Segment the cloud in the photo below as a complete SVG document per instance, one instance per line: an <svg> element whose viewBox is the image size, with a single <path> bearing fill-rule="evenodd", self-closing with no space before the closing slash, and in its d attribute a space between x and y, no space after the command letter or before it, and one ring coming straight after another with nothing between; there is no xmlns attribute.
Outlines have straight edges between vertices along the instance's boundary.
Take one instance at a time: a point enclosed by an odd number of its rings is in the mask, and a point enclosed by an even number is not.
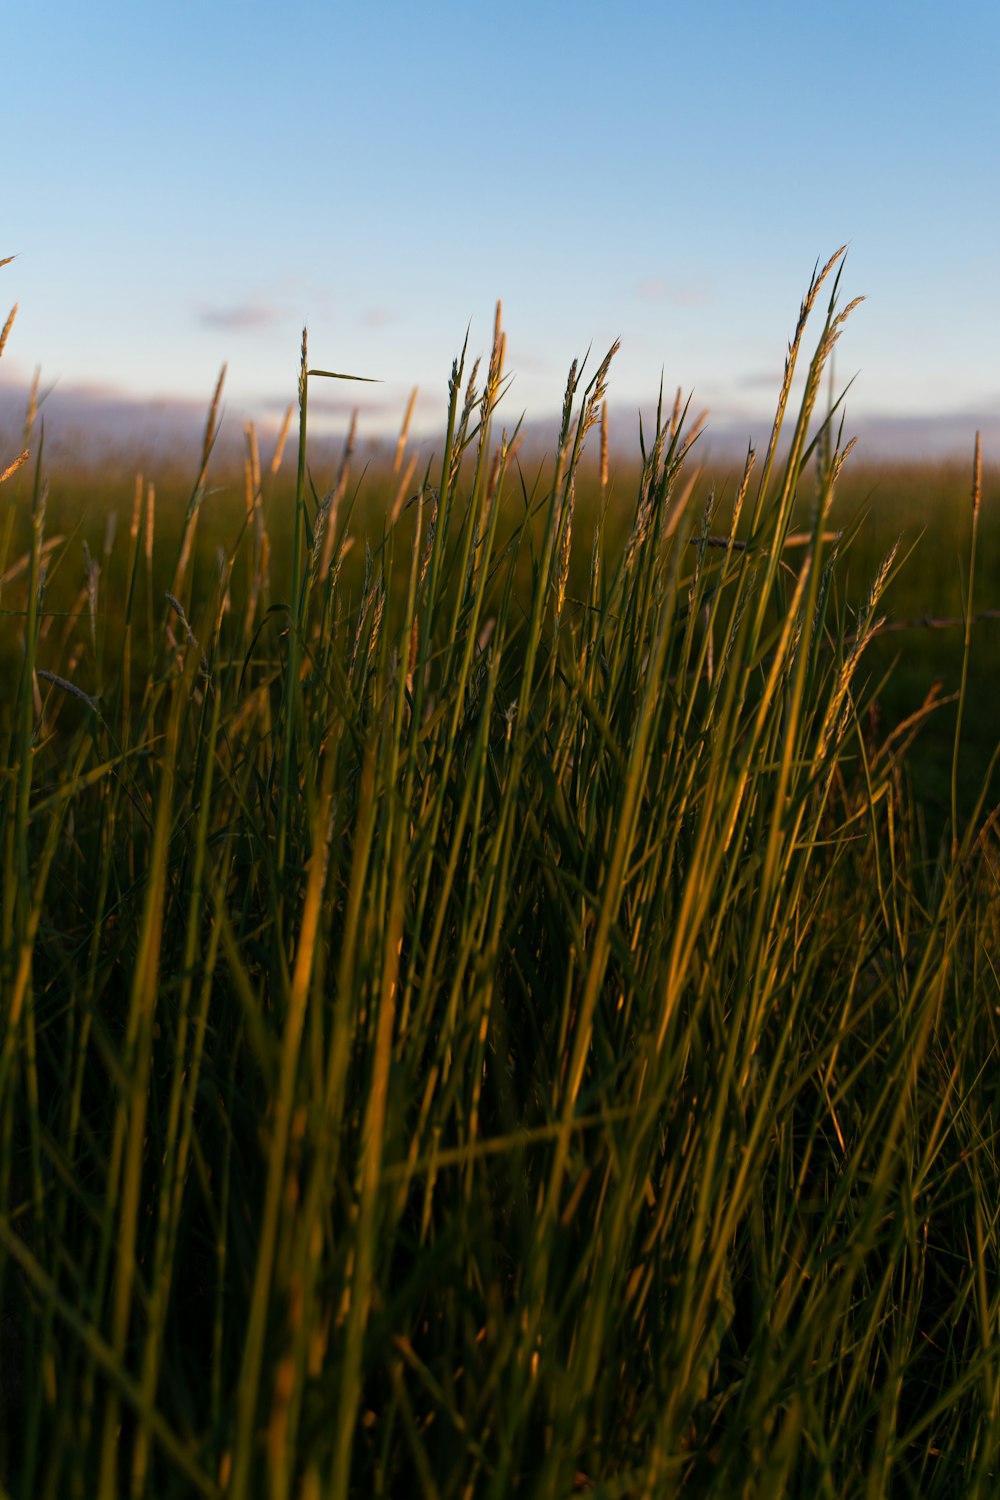
<svg viewBox="0 0 1000 1500"><path fill-rule="evenodd" d="M703 305L710 301L710 294L702 284L678 282L658 277L647 277L635 287L636 294L642 301L665 302L675 306L696 306Z"/></svg>
<svg viewBox="0 0 1000 1500"><path fill-rule="evenodd" d="M229 331L244 331L263 328L273 325L279 319L275 309L267 304L259 303L243 303L225 307L219 307L202 309L199 315L199 320L204 327Z"/></svg>
<svg viewBox="0 0 1000 1500"><path fill-rule="evenodd" d="M365 310L363 314L363 322L365 326L372 328L379 328L387 326L397 321L397 315L387 308L382 306L374 306Z"/></svg>
<svg viewBox="0 0 1000 1500"><path fill-rule="evenodd" d="M741 389L753 390L764 389L777 390L780 386L782 375L782 369L776 365L770 369L748 372L738 377L735 383Z"/></svg>

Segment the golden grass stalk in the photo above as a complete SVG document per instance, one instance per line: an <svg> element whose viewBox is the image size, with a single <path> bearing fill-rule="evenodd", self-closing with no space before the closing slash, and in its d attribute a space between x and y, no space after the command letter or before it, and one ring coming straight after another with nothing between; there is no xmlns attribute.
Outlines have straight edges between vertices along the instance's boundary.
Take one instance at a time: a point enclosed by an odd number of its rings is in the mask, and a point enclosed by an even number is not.
<svg viewBox="0 0 1000 1500"><path fill-rule="evenodd" d="M575 479L571 478L566 498L563 517L561 521L562 533L559 541L555 582L556 595L554 617L554 632L558 634L569 575L573 518L576 496ZM552 659L554 671L556 659L554 652Z"/></svg>
<svg viewBox="0 0 1000 1500"><path fill-rule="evenodd" d="M819 274L814 273L806 294L800 306L799 315L784 364L784 373L778 396L771 432L765 456L756 506L751 529L756 529L779 439L803 336L821 287L846 253L847 244L840 247L829 259Z"/></svg>
<svg viewBox="0 0 1000 1500"><path fill-rule="evenodd" d="M153 552L155 525L156 495L154 482L150 481L147 487L146 496L146 503L144 549L147 567L151 569Z"/></svg>
<svg viewBox="0 0 1000 1500"><path fill-rule="evenodd" d="M33 555L29 552L24 554L8 567L0 576L0 589L15 581L29 569ZM62 534L49 537L42 542L39 548L38 555L40 563L44 562L54 550L66 539Z"/></svg>
<svg viewBox="0 0 1000 1500"><path fill-rule="evenodd" d="M487 375L482 397L482 419L486 421L496 405L500 395L506 349L506 336L502 327L502 303L499 299L496 304L493 337Z"/></svg>
<svg viewBox="0 0 1000 1500"><path fill-rule="evenodd" d="M19 304L15 303L11 309L0 334L0 356L2 356L6 343L17 314Z"/></svg>
<svg viewBox="0 0 1000 1500"><path fill-rule="evenodd" d="M132 514L130 525L130 540L134 545L137 541L141 524L143 493L143 477L141 473L137 473L135 479Z"/></svg>
<svg viewBox="0 0 1000 1500"><path fill-rule="evenodd" d="M27 448L29 438L34 426L37 415L39 403L39 394L41 373L40 369L36 368L29 391L23 431L25 444Z"/></svg>
<svg viewBox="0 0 1000 1500"><path fill-rule="evenodd" d="M407 504L407 493L411 488L416 471L417 457L414 453L411 457L399 482L390 512L390 526L394 526L398 520L401 513Z"/></svg>
<svg viewBox="0 0 1000 1500"><path fill-rule="evenodd" d="M683 397L682 386L677 386L674 403L671 416L669 434L671 444L675 441L679 430L683 407Z"/></svg>
<svg viewBox="0 0 1000 1500"><path fill-rule="evenodd" d="M270 465L270 472L275 476L280 468L294 410L294 404L289 404L286 409L276 442Z"/></svg>
<svg viewBox="0 0 1000 1500"><path fill-rule="evenodd" d="M408 433L418 393L419 387L415 385L412 389L408 400L395 450L391 471L395 476L400 471Z"/></svg>
<svg viewBox="0 0 1000 1500"><path fill-rule="evenodd" d="M355 451L359 413L356 408L352 413L337 475L333 486L321 507L324 531L318 576L321 583L325 583L331 568L336 539L338 512L349 482L352 458Z"/></svg>
<svg viewBox="0 0 1000 1500"><path fill-rule="evenodd" d="M600 438L600 465L599 472L601 493L603 498L606 492L608 483L609 458L608 409L606 399L601 405Z"/></svg>
<svg viewBox="0 0 1000 1500"><path fill-rule="evenodd" d="M261 490L261 473L259 449L254 421L247 421L244 426L244 434L246 450L244 465L246 502L248 513L257 507Z"/></svg>
<svg viewBox="0 0 1000 1500"><path fill-rule="evenodd" d="M223 363L218 376L211 401L204 435L198 484L199 489L204 485L210 456L218 434L219 412L223 387L227 371L227 365Z"/></svg>
<svg viewBox="0 0 1000 1500"><path fill-rule="evenodd" d="M978 429L975 438L972 487L971 500L974 523L978 522L982 493L982 467L981 434Z"/></svg>
<svg viewBox="0 0 1000 1500"><path fill-rule="evenodd" d="M30 456L30 450L25 448L0 475L0 484L8 479L26 463Z"/></svg>

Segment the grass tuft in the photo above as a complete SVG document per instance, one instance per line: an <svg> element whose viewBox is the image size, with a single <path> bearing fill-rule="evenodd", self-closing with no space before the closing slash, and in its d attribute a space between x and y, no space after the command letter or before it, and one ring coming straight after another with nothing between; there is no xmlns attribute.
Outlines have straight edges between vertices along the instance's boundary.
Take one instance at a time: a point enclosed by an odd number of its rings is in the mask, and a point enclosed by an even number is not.
<svg viewBox="0 0 1000 1500"><path fill-rule="evenodd" d="M937 689L880 728L887 601L908 563L892 545L868 562L865 521L842 514L849 451L838 402L820 408L823 371L856 301L840 307L841 250L812 277L791 342L767 451L717 488L690 461L698 429L681 394L640 433L641 461L627 501L606 424L613 356L572 364L554 455L532 472L518 425L500 426L506 344L499 304L483 380L465 345L452 370L443 448L421 474L407 447L413 392L378 503L352 487L354 423L328 489L313 484L307 405L311 369L303 336L295 492L282 485L285 426L266 466L251 426L228 532L208 488L223 385L219 377L188 503L174 516L139 475L95 555L73 529L49 539L41 442L5 470L13 500L0 569L17 666L0 714L0 1474L11 1496L469 1496L993 1495L997 1492L1000 1325L996 1058L1000 1034L1000 851L987 778L969 801L962 778L983 481L977 440L961 680L938 839L912 786L913 748L943 699ZM788 402L809 325L814 347L797 411Z"/></svg>

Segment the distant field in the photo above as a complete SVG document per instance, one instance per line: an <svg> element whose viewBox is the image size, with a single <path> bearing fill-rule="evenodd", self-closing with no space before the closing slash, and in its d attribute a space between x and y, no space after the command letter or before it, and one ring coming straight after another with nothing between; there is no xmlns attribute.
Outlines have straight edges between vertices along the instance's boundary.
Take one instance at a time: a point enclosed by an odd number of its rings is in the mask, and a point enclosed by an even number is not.
<svg viewBox="0 0 1000 1500"><path fill-rule="evenodd" d="M638 453L605 452L603 420L611 359L570 377L555 451L532 457L498 419L506 349L501 324L477 376L456 361L439 453L429 470L407 443L368 469L309 448L308 395L318 380L303 351L297 431L281 464L249 442L243 475L214 464L215 406L201 447L168 473L46 468L38 452L4 479L0 567L0 1499L269 1500L741 1497L995 1497L1000 1485L1000 974L1000 844L985 772L996 741L996 622L920 626L1000 605L995 469L956 468L864 468L823 440L822 370L842 326L835 258L811 283L794 336L774 443L741 472L702 474L680 411L663 411ZM784 411L796 358L810 366L801 409ZM936 678L950 708L919 714ZM888 549L926 533L904 565Z"/></svg>
<svg viewBox="0 0 1000 1500"><path fill-rule="evenodd" d="M970 433L968 462L866 462L862 450L850 455L838 484L830 524L839 528L863 519L842 573L843 600L856 606L882 559L897 542L906 559L886 590L881 613L894 627L912 621L912 629L887 631L866 654L865 678L883 682L878 699L888 728L917 709L936 682L943 700L957 690L962 667L964 598L971 527L969 493L974 433ZM153 574L155 595L169 584L166 561L178 547L197 455L160 462L139 476L134 463L112 454L106 463L76 467L64 457L50 476L47 530L67 539L50 568L46 594L53 610L79 606L84 574L83 543L100 562L106 595L105 629L116 635L115 605L124 607L127 539L138 478L154 486L157 554L164 564ZM1000 617L980 620L974 626L961 774L963 806L974 801L1000 738L1000 697L995 688L995 664L1000 658ZM201 509L193 566L198 580L214 576L219 548L228 549L239 535L246 511L245 474L231 460L214 462L208 473L209 493ZM392 444L355 454L347 475L356 537L376 546L399 488L402 471L392 472ZM947 806L955 709L946 704L929 718L909 762L915 790L936 827ZM270 537L273 598L289 596L295 483L293 441L263 503ZM1000 470L986 455L975 612L1000 611ZM592 439L577 483L578 527L570 566L575 590L582 590L589 564L588 539L600 515L599 447ZM636 440L632 451L610 454L606 531L611 542L621 541L631 517L643 473ZM696 444L688 468L700 471L692 504L702 507L714 487L720 529L739 483L739 466L730 460L708 460L702 469ZM551 477L551 455L521 450L504 498L506 522L516 527L523 509L522 483L537 494ZM340 449L327 439L310 469L320 495L335 483L343 459ZM0 615L0 672L17 671L17 622ZM10 556L22 556L30 532L27 506L8 513ZM344 561L345 583L358 587L363 570L363 547ZM236 616L245 602L246 575L236 570L231 584ZM420 444L421 463L440 462L441 442ZM799 509L805 518L814 481L807 476ZM110 517L116 526L111 555L104 558ZM148 580L136 580L140 598Z"/></svg>

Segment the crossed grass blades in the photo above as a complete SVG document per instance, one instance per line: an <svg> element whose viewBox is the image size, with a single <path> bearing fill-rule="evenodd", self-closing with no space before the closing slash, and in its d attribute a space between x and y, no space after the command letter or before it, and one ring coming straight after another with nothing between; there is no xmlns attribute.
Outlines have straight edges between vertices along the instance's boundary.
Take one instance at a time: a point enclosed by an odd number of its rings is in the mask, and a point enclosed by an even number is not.
<svg viewBox="0 0 1000 1500"><path fill-rule="evenodd" d="M816 417L822 372L852 306L838 311L840 252L812 279L792 338L769 445L748 459L724 521L713 499L697 514L686 407L658 408L629 518L609 489L605 391L613 350L590 377L571 369L555 457L530 480L493 416L506 384L500 315L485 376L455 361L441 462L418 476L403 432L394 462L395 497L367 539L357 531L351 448L326 494L313 489L305 444L310 370L303 345L297 478L291 516L269 506L282 456L265 468L248 431L244 518L216 557L200 546L220 393L216 390L195 486L169 557L152 487L137 481L119 591L105 583L123 553L111 528L70 609L49 607L80 546L47 535L43 445L33 429L7 473L1 608L17 633L16 686L2 706L0 969L0 1475L10 1496L356 1496L995 1495L998 1478L997 880L995 839L983 792L929 852L906 794L907 755L923 711L884 740L872 736L863 666L898 559L887 556L852 603L843 582L855 530L829 524L845 447L836 408ZM798 413L785 410L810 316L821 323ZM599 501L584 511L576 494L586 442L599 443ZM274 596L271 555L291 533L288 594ZM28 517L23 556L9 541Z"/></svg>

